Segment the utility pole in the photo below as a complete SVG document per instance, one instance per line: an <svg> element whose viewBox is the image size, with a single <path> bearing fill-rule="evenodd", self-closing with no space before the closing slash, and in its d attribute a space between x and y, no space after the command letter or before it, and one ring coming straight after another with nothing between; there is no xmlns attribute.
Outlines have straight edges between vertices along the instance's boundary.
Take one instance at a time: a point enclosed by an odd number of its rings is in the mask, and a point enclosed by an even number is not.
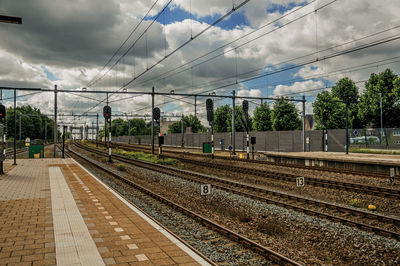
<svg viewBox="0 0 400 266"><path fill-rule="evenodd" d="M153 156L155 152L154 149L154 87L152 87L152 95L151 93L152 99L152 109L151 128L152 144L152 152Z"/></svg>
<svg viewBox="0 0 400 266"><path fill-rule="evenodd" d="M54 127L53 131L54 145L53 150L54 158L56 158L56 147L58 134L57 123L57 85L54 85Z"/></svg>
<svg viewBox="0 0 400 266"><path fill-rule="evenodd" d="M105 149L107 146L107 136L108 138L107 133L108 133L107 128L107 120L105 117L105 121L104 134L104 139L105 137L104 144ZM107 98L106 102L107 107L108 105L108 93L106 95L106 100Z"/></svg>
<svg viewBox="0 0 400 266"><path fill-rule="evenodd" d="M63 130L62 145L62 158L65 158L65 152L64 154L65 146L65 141L66 127L68 126L63 126Z"/></svg>
<svg viewBox="0 0 400 266"><path fill-rule="evenodd" d="M130 121L128 116L127 115L128 129L128 144L132 143L130 141Z"/></svg>
<svg viewBox="0 0 400 266"><path fill-rule="evenodd" d="M381 124L380 122L381 126L380 135L381 135L380 142L382 145L383 137L383 119L382 104L382 94L381 92L379 93L380 97L380 118Z"/></svg>
<svg viewBox="0 0 400 266"><path fill-rule="evenodd" d="M17 130L16 115L16 89L14 89L14 144L13 142L14 150L14 161L13 165L17 165L16 160L16 138L17 138L16 134Z"/></svg>
<svg viewBox="0 0 400 266"><path fill-rule="evenodd" d="M235 90L233 90L232 93L232 121L231 125L232 125L231 141L233 149L233 150L232 154L234 155L236 154L235 149L236 151L235 138Z"/></svg>
<svg viewBox="0 0 400 266"><path fill-rule="evenodd" d="M45 116L45 145L47 141L47 119Z"/></svg>
<svg viewBox="0 0 400 266"><path fill-rule="evenodd" d="M99 129L98 116L98 112L96 115L96 147L98 147L98 141Z"/></svg>
<svg viewBox="0 0 400 266"><path fill-rule="evenodd" d="M194 99L194 107L195 117L197 117L197 97L195 94Z"/></svg>
<svg viewBox="0 0 400 266"><path fill-rule="evenodd" d="M21 130L21 116L22 116L20 113L19 118L19 139L20 141L22 137Z"/></svg>
<svg viewBox="0 0 400 266"><path fill-rule="evenodd" d="M302 99L302 136L303 152L307 151L306 150L306 146L305 135L305 105L306 99L305 101L305 97L303 94Z"/></svg>
<svg viewBox="0 0 400 266"><path fill-rule="evenodd" d="M184 147L184 114L182 114L181 123L181 145L183 149Z"/></svg>
<svg viewBox="0 0 400 266"><path fill-rule="evenodd" d="M345 102L346 108L346 154L350 153L349 152L349 136L348 121L348 103L347 101Z"/></svg>

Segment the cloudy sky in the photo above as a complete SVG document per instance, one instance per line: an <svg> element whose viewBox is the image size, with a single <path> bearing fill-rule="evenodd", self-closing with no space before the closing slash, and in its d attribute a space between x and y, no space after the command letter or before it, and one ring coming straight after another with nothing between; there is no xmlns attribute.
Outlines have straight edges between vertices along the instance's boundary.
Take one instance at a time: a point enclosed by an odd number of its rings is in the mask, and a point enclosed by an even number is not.
<svg viewBox="0 0 400 266"><path fill-rule="evenodd" d="M400 2L396 0L318 0L314 1L282 0L159 0L57 0L0 0L0 14L22 17L23 25L0 23L0 86L45 88L52 89L56 83L59 89L82 91L83 86L89 91L94 90L149 92L153 86L157 92L165 92L205 94L231 95L234 89L239 96L273 97L282 95L299 99L304 95L307 100L307 113L312 113L312 102L318 93L331 87L339 79L347 76L354 80L362 91L364 82L372 72L379 72L389 67L399 74L400 66L400 40L395 38L400 36ZM59 93L59 113L102 112L104 94L83 94ZM151 98L147 95L130 95L116 94L109 96L113 113L145 114L150 112ZM167 114L194 114L194 98L156 96L156 105ZM18 98L18 105L28 104L41 109L45 114L53 111L53 93L40 93ZM205 97L197 99L199 115L204 119ZM3 104L12 105L12 93L3 91ZM213 26L208 26L235 8L233 13ZM217 100L214 105L231 104L231 100ZM260 101L250 101L250 110L254 109Z"/></svg>

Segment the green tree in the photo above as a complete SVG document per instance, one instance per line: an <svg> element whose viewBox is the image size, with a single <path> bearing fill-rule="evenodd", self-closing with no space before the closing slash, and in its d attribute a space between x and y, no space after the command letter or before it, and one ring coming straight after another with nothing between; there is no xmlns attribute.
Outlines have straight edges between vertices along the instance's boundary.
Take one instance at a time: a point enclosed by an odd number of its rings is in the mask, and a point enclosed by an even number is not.
<svg viewBox="0 0 400 266"><path fill-rule="evenodd" d="M121 136L128 135L128 127L127 122L120 118L112 120L111 125L111 134L116 137Z"/></svg>
<svg viewBox="0 0 400 266"><path fill-rule="evenodd" d="M189 127L191 127L193 133L198 133L205 132L206 128L202 125L200 121L197 117L193 115L188 115L190 116L184 116L183 120L184 124L184 132L186 132L186 128ZM168 131L168 133L181 133L181 121L177 121L169 126Z"/></svg>
<svg viewBox="0 0 400 266"><path fill-rule="evenodd" d="M34 108L28 105L29 106L21 106L16 108L17 134L17 139L19 139L20 132L19 131L19 118L21 115L21 139L29 138L34 139L45 139L45 132L47 135L47 139L53 139L53 125L54 121L41 113L40 109ZM14 138L14 108L7 108L6 113L6 117L7 137ZM46 133L45 127L47 123L47 132Z"/></svg>
<svg viewBox="0 0 400 266"><path fill-rule="evenodd" d="M244 132L246 131L245 118L242 106L235 106L235 131L238 132ZM227 121L228 126L226 132L230 132L232 130L232 126L231 111L229 114L229 118ZM250 117L248 117L248 127L250 131L252 127L252 118Z"/></svg>
<svg viewBox="0 0 400 266"><path fill-rule="evenodd" d="M350 123L349 124L349 128L360 128L364 126L361 120L359 119L358 114L359 94L358 89L354 82L350 79L346 77L338 81L336 85L332 87L332 92L333 96L340 100L348 103L348 114Z"/></svg>
<svg viewBox="0 0 400 266"><path fill-rule="evenodd" d="M319 129L327 128L328 129L336 129L345 128L345 104L341 102L336 102L340 100L331 93L327 91L318 94L316 99L313 104L314 116L317 126L315 126Z"/></svg>
<svg viewBox="0 0 400 266"><path fill-rule="evenodd" d="M214 119L213 123L214 131L217 132L228 132L228 125L230 124L231 118L231 111L232 109L228 106L230 105L225 105L217 108L214 113Z"/></svg>
<svg viewBox="0 0 400 266"><path fill-rule="evenodd" d="M295 105L282 97L275 101L273 109L271 113L272 121L272 127L275 131L282 130L294 130L301 129L302 125L301 121L298 115Z"/></svg>
<svg viewBox="0 0 400 266"><path fill-rule="evenodd" d="M268 104L267 103L263 103L263 104L257 107L256 108L253 115L253 130L256 131L267 131L272 130L271 111Z"/></svg>
<svg viewBox="0 0 400 266"><path fill-rule="evenodd" d="M130 126L130 134L131 136L142 135L150 135L151 133L151 128L147 127L145 120L143 119L134 118L129 120ZM128 129L128 124L127 127Z"/></svg>
<svg viewBox="0 0 400 266"><path fill-rule="evenodd" d="M387 69L379 74L372 73L369 79L365 84L365 91L361 96L358 111L359 117L364 124L374 127L380 127L380 92L382 97L383 127L395 127L400 125L400 105L398 104L399 98L399 88L400 82L398 82L398 77L391 69Z"/></svg>

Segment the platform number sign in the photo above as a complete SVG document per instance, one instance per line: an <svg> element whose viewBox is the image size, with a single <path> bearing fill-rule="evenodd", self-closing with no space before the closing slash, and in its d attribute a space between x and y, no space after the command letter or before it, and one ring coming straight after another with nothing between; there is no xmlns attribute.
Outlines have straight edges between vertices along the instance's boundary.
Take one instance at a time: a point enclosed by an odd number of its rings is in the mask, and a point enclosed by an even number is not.
<svg viewBox="0 0 400 266"><path fill-rule="evenodd" d="M201 192L201 196L208 195L212 194L211 193L211 185L209 184L202 184L201 186L200 184Z"/></svg>
<svg viewBox="0 0 400 266"><path fill-rule="evenodd" d="M304 181L304 177L297 177L296 179L296 183L297 187L304 187L305 182Z"/></svg>
<svg viewBox="0 0 400 266"><path fill-rule="evenodd" d="M395 176L395 168L390 168L390 183L393 184Z"/></svg>

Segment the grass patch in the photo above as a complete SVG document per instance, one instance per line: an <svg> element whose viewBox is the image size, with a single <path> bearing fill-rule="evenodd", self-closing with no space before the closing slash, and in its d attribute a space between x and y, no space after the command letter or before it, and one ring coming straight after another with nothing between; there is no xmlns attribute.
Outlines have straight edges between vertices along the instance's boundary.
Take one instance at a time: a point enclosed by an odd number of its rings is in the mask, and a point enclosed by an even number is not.
<svg viewBox="0 0 400 266"><path fill-rule="evenodd" d="M178 160L170 158L165 158L161 159L156 155L149 154L142 152L136 152L128 151L120 149L114 149L113 152L114 153L118 154L131 158L148 162L153 163L165 165L176 165L180 162Z"/></svg>
<svg viewBox="0 0 400 266"><path fill-rule="evenodd" d="M206 200L208 205L212 208L213 208L215 212L220 214L221 215L230 217L237 220L242 223L248 223L252 221L253 220L252 218L244 209L235 207L235 206L230 205L230 203L225 201L222 201L216 198L211 198Z"/></svg>
<svg viewBox="0 0 400 266"><path fill-rule="evenodd" d="M268 221L263 221L259 223L258 223L257 227L256 227L259 232L272 236L281 235L283 235L285 232L284 228L282 228L281 223L276 219L272 219Z"/></svg>
<svg viewBox="0 0 400 266"><path fill-rule="evenodd" d="M363 148L350 147L349 150L349 152L354 153L363 153L380 154L389 154L400 155L400 151L388 150L377 150L373 149Z"/></svg>
<svg viewBox="0 0 400 266"><path fill-rule="evenodd" d="M349 205L355 207L361 207L361 201L359 199L355 198L353 200L352 198L349 202Z"/></svg>
<svg viewBox="0 0 400 266"><path fill-rule="evenodd" d="M126 166L123 164L118 164L117 167L118 170L121 171L125 171L126 170Z"/></svg>

